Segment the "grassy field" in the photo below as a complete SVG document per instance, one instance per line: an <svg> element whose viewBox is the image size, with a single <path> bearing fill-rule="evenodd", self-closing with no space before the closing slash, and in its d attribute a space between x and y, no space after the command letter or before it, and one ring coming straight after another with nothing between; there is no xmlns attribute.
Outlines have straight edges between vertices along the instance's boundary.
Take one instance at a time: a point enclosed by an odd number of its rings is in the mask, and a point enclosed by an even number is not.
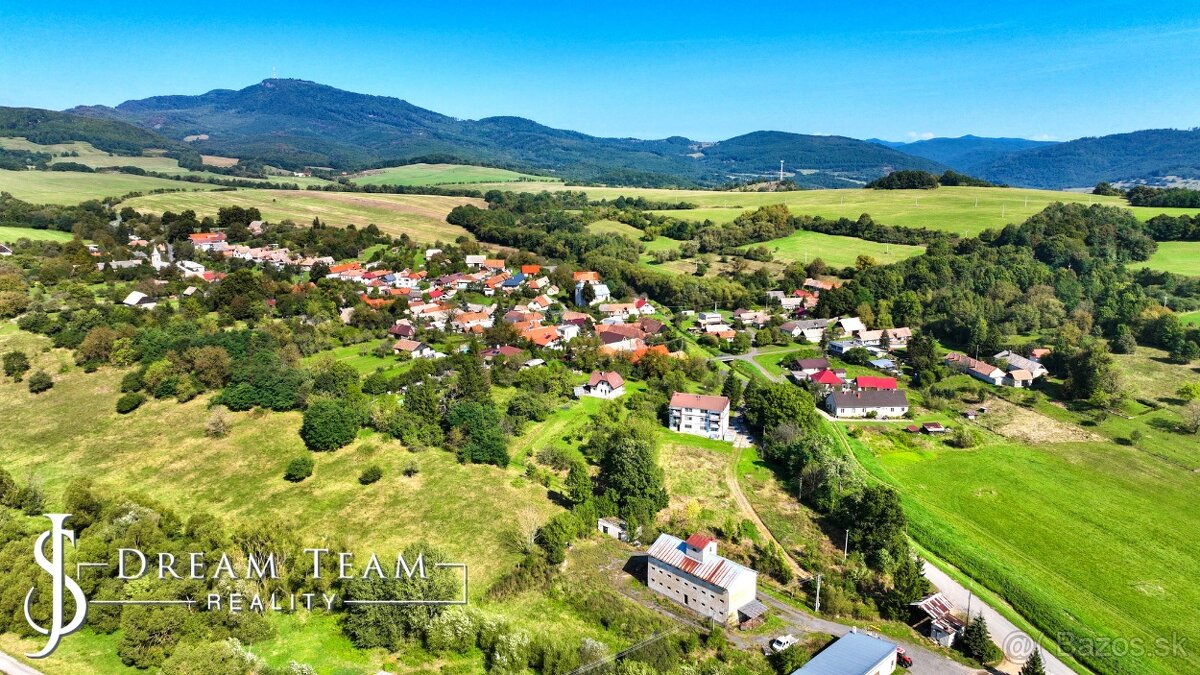
<svg viewBox="0 0 1200 675"><path fill-rule="evenodd" d="M135 191L147 192L162 189L174 190L203 191L214 189L213 185L185 183L168 179L122 174L40 171L18 171L0 170L0 192L8 192L19 199L33 203L70 205L89 200L120 196Z"/></svg>
<svg viewBox="0 0 1200 675"><path fill-rule="evenodd" d="M585 190L591 199L613 199L621 195L673 202L689 202L703 208L692 211L663 211L659 213L683 218L729 222L745 210L773 204L786 204L794 214L856 218L863 213L869 213L877 222L912 227L922 226L971 236L985 229L1021 222L1054 201L1127 205L1121 198L1058 191L1006 188L945 187L934 190L813 190L773 193L627 188L600 188L553 185L528 186L528 190L561 189ZM1147 219L1164 212L1172 214L1195 213L1196 209L1132 208L1138 218ZM508 189L515 187L497 184L489 187Z"/></svg>
<svg viewBox="0 0 1200 675"><path fill-rule="evenodd" d="M1200 539L1182 533L1200 531L1200 513L1193 506L1199 480L1200 448L1193 437L1179 435L1173 428L1178 419L1171 394L1178 383L1196 378L1190 370L1164 363L1161 352L1140 347L1137 354L1117 356L1132 396L1165 405L1161 410L1133 403L1145 412L1132 416L1111 414L1097 425L1041 396L1030 408L999 404L975 425L984 443L970 450L956 450L937 441L878 426L864 429L861 439L849 439L858 459L875 477L900 489L910 521L910 534L937 555L1004 597L1026 618L1053 637L1061 633L1088 639L1103 637L1155 645L1158 638L1200 640L1200 620L1192 609L1200 604L1200 592L1192 581L1200 571ZM1200 655L1189 649L1187 654L1153 652L1140 659L1120 658L1124 672L1195 672L1200 666ZM1111 660L1105 670L1118 669Z"/></svg>
<svg viewBox="0 0 1200 675"><path fill-rule="evenodd" d="M1174 273L1189 276L1200 276L1200 242L1170 241L1172 242L1159 242L1157 250L1147 262L1132 263L1131 267L1138 269L1144 266L1154 270Z"/></svg>
<svg viewBox="0 0 1200 675"><path fill-rule="evenodd" d="M592 232L598 234L617 234L625 236L635 241L639 241L644 232L630 225L612 220L599 220L589 224L588 229ZM676 245L678 243L664 237L660 237L656 240L664 240L669 245Z"/></svg>
<svg viewBox="0 0 1200 675"><path fill-rule="evenodd" d="M454 206L467 203L483 205L482 200L459 197L412 195L346 193L297 190L266 190L249 189L209 193L173 193L141 196L123 203L142 212L161 213L166 210L179 211L192 208L200 216L215 215L220 207L233 205L258 208L265 219L272 221L292 220L299 224L309 224L315 216L330 225L341 226L353 224L359 227L374 224L381 230L392 235L409 234L412 238L426 242L441 240L451 241L467 233L464 229L447 223L444 218Z"/></svg>
<svg viewBox="0 0 1200 675"><path fill-rule="evenodd" d="M558 179L515 172L503 169L468 165L434 164L420 163L367 171L353 177L351 182L364 185L400 185L409 186L490 183L535 182L560 183Z"/></svg>
<svg viewBox="0 0 1200 675"><path fill-rule="evenodd" d="M18 227L8 227L4 226L0 228L0 242L14 242L19 239L23 238L38 241L57 241L61 242L70 241L73 237L72 233L55 230L46 230Z"/></svg>
<svg viewBox="0 0 1200 675"><path fill-rule="evenodd" d="M49 153L56 156L51 163L72 162L95 168L134 166L150 171L174 175L186 175L217 179L229 179L229 176L208 171L192 171L180 166L177 160L149 151L144 156L131 156L115 155L97 149L87 142L78 141L58 144L41 145L20 137L0 137L0 148ZM246 179L266 183L291 183L303 186L329 184L325 179L283 176L266 179ZM211 164L218 166L230 166L237 163L234 158L209 157ZM75 156L61 156L73 152Z"/></svg>
<svg viewBox="0 0 1200 675"><path fill-rule="evenodd" d="M838 267L853 266L859 255L868 255L879 264L889 264L924 253L925 247L894 244L887 244L850 237L838 236L804 230L800 230L787 237L764 242L754 246L765 246L773 252L776 261L806 263L819 257L831 266Z"/></svg>

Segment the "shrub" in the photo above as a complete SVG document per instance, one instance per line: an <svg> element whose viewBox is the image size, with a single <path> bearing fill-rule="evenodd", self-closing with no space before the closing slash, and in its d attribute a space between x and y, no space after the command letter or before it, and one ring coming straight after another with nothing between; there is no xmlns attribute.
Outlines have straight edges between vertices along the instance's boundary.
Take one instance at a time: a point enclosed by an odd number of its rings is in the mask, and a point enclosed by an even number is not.
<svg viewBox="0 0 1200 675"><path fill-rule="evenodd" d="M407 477L413 477L419 473L419 467L416 461L410 461L403 470L403 475Z"/></svg>
<svg viewBox="0 0 1200 675"><path fill-rule="evenodd" d="M13 350L3 355L3 368L6 375L13 378L17 382L21 381L23 374L29 370L30 366L28 358L23 352Z"/></svg>
<svg viewBox="0 0 1200 675"><path fill-rule="evenodd" d="M382 469L377 465L370 465L363 470L358 480L363 485L369 485L374 483L381 479L383 474Z"/></svg>
<svg viewBox="0 0 1200 675"><path fill-rule="evenodd" d="M335 399L320 399L313 402L304 412L300 435L309 449L315 451L331 451L349 444L357 435L360 424L359 414L345 402Z"/></svg>
<svg viewBox="0 0 1200 675"><path fill-rule="evenodd" d="M44 392L52 388L54 383L50 375L43 370L38 370L29 377L28 384L28 388L30 392L35 394Z"/></svg>
<svg viewBox="0 0 1200 675"><path fill-rule="evenodd" d="M285 480L292 482L300 482L312 475L314 465L314 461L311 456L306 455L293 458L287 465L284 476Z"/></svg>
<svg viewBox="0 0 1200 675"><path fill-rule="evenodd" d="M221 438L225 436L229 433L232 422L227 408L220 405L213 407L206 422L204 432L207 437L214 438Z"/></svg>
<svg viewBox="0 0 1200 675"><path fill-rule="evenodd" d="M120 414L127 414L137 409L145 402L146 398L143 394L135 392L123 394L116 402L116 411Z"/></svg>

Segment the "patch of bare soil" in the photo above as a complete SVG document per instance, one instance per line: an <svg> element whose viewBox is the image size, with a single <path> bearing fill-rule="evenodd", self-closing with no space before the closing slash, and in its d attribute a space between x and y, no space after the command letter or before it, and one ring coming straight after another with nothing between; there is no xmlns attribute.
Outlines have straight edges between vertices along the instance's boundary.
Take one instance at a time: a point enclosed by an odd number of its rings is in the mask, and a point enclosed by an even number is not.
<svg viewBox="0 0 1200 675"><path fill-rule="evenodd" d="M979 418L979 423L990 430L1007 438L1031 445L1053 443L1099 441L1105 438L1081 427L1061 422L1038 412L1016 405L1002 399L992 398L987 402L988 412Z"/></svg>

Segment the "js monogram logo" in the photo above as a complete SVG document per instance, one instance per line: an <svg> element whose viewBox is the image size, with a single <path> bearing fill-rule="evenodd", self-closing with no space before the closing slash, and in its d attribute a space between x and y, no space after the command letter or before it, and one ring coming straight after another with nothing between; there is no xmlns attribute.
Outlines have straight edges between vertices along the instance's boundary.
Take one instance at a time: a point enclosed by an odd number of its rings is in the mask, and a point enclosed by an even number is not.
<svg viewBox="0 0 1200 675"><path fill-rule="evenodd" d="M30 658L43 658L50 655L58 646L61 638L74 632L83 625L87 611L87 599L76 581L66 574L64 564L64 539L75 545L75 531L64 529L64 522L71 514L45 514L51 522L51 529L41 534L35 542L34 553L36 563L52 577L52 608L51 625L47 628L40 626L33 618L30 611L35 588L30 588L24 600L24 615L30 626L40 634L48 636L48 642L41 651L26 655ZM74 615L68 623L64 624L65 592L70 593L74 606ZM51 547L48 559L45 550L48 539Z"/></svg>

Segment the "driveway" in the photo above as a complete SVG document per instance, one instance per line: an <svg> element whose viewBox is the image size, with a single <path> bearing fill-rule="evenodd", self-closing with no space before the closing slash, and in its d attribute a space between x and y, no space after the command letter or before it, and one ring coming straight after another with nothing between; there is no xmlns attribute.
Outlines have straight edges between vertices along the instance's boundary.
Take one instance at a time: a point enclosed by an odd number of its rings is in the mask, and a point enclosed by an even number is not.
<svg viewBox="0 0 1200 675"><path fill-rule="evenodd" d="M0 672L9 675L43 675L41 672L0 651Z"/></svg>

